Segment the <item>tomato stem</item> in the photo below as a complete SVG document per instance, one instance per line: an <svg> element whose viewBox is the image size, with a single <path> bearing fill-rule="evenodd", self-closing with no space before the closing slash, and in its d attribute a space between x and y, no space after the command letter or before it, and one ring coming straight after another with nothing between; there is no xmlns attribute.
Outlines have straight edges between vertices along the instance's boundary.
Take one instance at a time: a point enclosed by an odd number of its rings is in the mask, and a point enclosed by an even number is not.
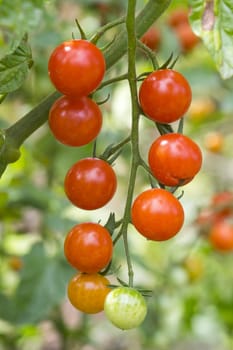
<svg viewBox="0 0 233 350"><path fill-rule="evenodd" d="M100 38L104 35L105 32L112 28L124 23L125 21L125 17L121 17L108 23L100 28L90 39L90 41L94 44L96 44Z"/></svg>
<svg viewBox="0 0 233 350"><path fill-rule="evenodd" d="M153 69L155 70L159 69L159 64L156 56L154 52L147 46L142 42L139 40L137 40L137 44L139 48L143 50L151 61L152 63Z"/></svg>
<svg viewBox="0 0 233 350"><path fill-rule="evenodd" d="M134 274L129 250L128 241L128 226L131 220L131 208L135 184L137 171L138 166L140 157L139 153L138 138L139 119L140 113L140 109L138 105L137 85L136 68L136 49L135 20L135 16L136 0L128 0L128 6L126 20L126 24L128 39L128 80L130 89L131 97L132 115L131 138L131 150L132 154L131 159L131 165L127 196L123 220L120 232L123 236L124 245L126 257L128 268L129 286L132 287L133 285L133 276Z"/></svg>
<svg viewBox="0 0 233 350"><path fill-rule="evenodd" d="M123 74L114 78L107 80L102 83L97 90L99 90L103 88L104 87L109 85L120 81L125 80L128 78L128 73L124 74Z"/></svg>

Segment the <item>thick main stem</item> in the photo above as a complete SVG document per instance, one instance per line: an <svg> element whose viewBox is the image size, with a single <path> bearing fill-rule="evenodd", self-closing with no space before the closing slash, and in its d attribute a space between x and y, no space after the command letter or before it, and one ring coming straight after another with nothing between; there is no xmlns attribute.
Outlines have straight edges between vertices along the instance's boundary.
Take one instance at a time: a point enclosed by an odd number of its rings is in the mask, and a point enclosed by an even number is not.
<svg viewBox="0 0 233 350"><path fill-rule="evenodd" d="M131 149L132 153L131 160L131 168L129 180L128 190L124 215L121 231L123 236L125 250L128 268L129 286L133 287L133 270L130 255L128 243L128 226L130 222L131 218L131 209L134 190L136 178L137 170L139 163L140 155L139 157L138 138L139 117L140 113L138 103L137 91L136 70L136 41L135 20L135 16L136 0L128 0L128 8L126 20L126 24L128 39L128 78L131 96L132 115L131 138Z"/></svg>
<svg viewBox="0 0 233 350"><path fill-rule="evenodd" d="M171 2L171 0L149 0L145 6L136 17L135 27L137 38L140 38L146 31L161 15L164 12ZM127 33L125 29L124 29L118 33L112 45L106 50L105 55L107 63L107 67L109 68L113 65L126 53L127 43Z"/></svg>

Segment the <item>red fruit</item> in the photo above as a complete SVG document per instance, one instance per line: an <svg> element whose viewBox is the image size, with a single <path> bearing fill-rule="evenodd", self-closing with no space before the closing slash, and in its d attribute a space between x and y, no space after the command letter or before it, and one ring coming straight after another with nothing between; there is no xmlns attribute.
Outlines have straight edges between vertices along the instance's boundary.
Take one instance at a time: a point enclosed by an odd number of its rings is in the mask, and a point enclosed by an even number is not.
<svg viewBox="0 0 233 350"><path fill-rule="evenodd" d="M187 111L190 105L192 97L192 93L190 85L183 75L178 72L171 69L162 69L153 72L147 76L142 83L139 90L139 99L142 109L146 116L156 122L163 123L171 123L181 118Z"/></svg>
<svg viewBox="0 0 233 350"><path fill-rule="evenodd" d="M138 195L134 201L131 212L132 222L136 229L145 237L152 240L157 241L164 241L169 239L176 235L182 227L184 220L184 213L183 208L178 199L171 193L163 189L154 188L145 191Z"/></svg>
<svg viewBox="0 0 233 350"><path fill-rule="evenodd" d="M229 220L225 219L227 220L222 220L218 221L215 223L210 231L209 236L209 240L212 245L216 250L228 252L229 251L233 251L233 224L232 220Z"/></svg>
<svg viewBox="0 0 233 350"><path fill-rule="evenodd" d="M161 37L161 33L160 32L157 28L153 27L150 27L145 34L141 37L141 41L148 47L153 51L157 50L160 44Z"/></svg>

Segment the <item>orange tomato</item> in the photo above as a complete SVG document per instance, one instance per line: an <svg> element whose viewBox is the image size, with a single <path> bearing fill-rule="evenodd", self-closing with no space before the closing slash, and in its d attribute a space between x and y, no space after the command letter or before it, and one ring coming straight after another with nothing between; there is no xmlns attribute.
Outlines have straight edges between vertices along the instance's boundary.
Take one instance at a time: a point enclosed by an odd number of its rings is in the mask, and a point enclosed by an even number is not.
<svg viewBox="0 0 233 350"><path fill-rule="evenodd" d="M217 131L213 131L215 132L210 132L205 135L204 142L205 148L209 151L214 153L218 153L222 152L224 145L224 135Z"/></svg>
<svg viewBox="0 0 233 350"><path fill-rule="evenodd" d="M105 277L99 274L78 274L72 278L68 284L67 295L68 293L68 298L73 306L84 313L93 314L103 311L105 299L107 295L112 289L107 286L110 284L109 280Z"/></svg>

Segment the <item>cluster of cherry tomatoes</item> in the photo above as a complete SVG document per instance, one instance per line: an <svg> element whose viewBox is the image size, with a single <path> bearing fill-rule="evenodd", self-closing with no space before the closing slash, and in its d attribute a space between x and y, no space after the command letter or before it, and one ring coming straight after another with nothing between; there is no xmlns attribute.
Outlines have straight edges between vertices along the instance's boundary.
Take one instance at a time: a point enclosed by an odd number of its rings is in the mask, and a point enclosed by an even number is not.
<svg viewBox="0 0 233 350"><path fill-rule="evenodd" d="M188 16L188 12L187 10L182 8L178 8L170 14L170 16L168 19L168 24L174 32L179 42L181 48L184 53L190 52L200 41L199 37L194 34L196 33L193 32L189 22Z"/></svg>
<svg viewBox="0 0 233 350"><path fill-rule="evenodd" d="M178 8L170 13L167 22L167 24L175 35L181 50L183 54L190 52L198 45L200 41L199 37L195 35L190 25L188 15L188 11L184 8ZM160 28L156 25L152 25L147 31L141 38L141 41L153 51L157 51L160 47L162 34Z"/></svg>
<svg viewBox="0 0 233 350"><path fill-rule="evenodd" d="M123 286L114 289L110 288L110 281L100 272L111 262L113 251L113 242L109 231L98 223L86 222L75 225L66 236L64 244L64 252L68 261L78 272L68 283L68 297L73 306L83 312L92 314L105 310L106 315L113 324L120 328L125 329L136 327L144 319L146 312L146 305L143 297L137 290ZM105 71L105 61L102 52L93 43L81 39L65 42L55 48L50 57L48 67L50 79L58 91L64 94L52 105L49 116L49 126L56 139L66 145L71 146L81 146L89 143L95 139L101 130L102 122L102 114L97 104L88 96L101 84ZM67 172L64 182L65 193L70 201L79 208L90 210L101 208L110 201L116 191L117 183L115 172L108 162L96 157L89 157L77 161ZM131 321L126 317L129 307L134 310L135 316Z"/></svg>
<svg viewBox="0 0 233 350"><path fill-rule="evenodd" d="M146 302L142 294L136 289L126 285L115 287L111 286L110 281L104 275L111 262L113 253L113 241L110 233L106 227L98 223L84 222L74 226L66 236L64 244L64 251L66 259L78 272L68 283L68 297L71 303L79 310L86 313L96 313L104 310L107 317L113 324L122 329L129 329L137 326L144 320L147 310ZM100 85L105 73L105 62L103 54L94 44L82 39L65 42L56 47L50 57L48 67L50 79L58 91L63 94L54 104L51 108L49 116L49 126L56 139L68 146L81 146L89 143L95 139L101 130L102 120L102 114L97 104L89 97ZM184 218L184 211L180 202L173 193L177 187L189 183L200 170L202 159L201 151L195 142L179 132L162 133L152 144L149 150L148 159L150 175L157 179L158 186L147 190L139 194L132 203L131 212L132 223L139 233L148 239L156 241L163 241L171 238L179 232L183 224ZM191 89L186 79L179 73L172 69L159 69L147 75L140 86L139 91L139 101L143 114L156 123L167 125L182 118L188 109L192 98ZM100 208L107 204L112 198L117 188L117 180L114 170L107 160L96 157L89 157L77 161L68 171L65 177L64 187L67 197L76 207L87 210L92 210Z"/></svg>
<svg viewBox="0 0 233 350"><path fill-rule="evenodd" d="M202 162L202 154L198 145L190 138L178 132L170 132L161 135L152 143L149 149L148 158L149 167L152 174L158 181L160 188L155 188L149 189L138 195L133 204L132 209L132 221L137 230L144 236L149 239L157 241L163 241L171 238L180 231L184 220L184 212L181 203L172 193L174 191L168 191L165 186L174 188L189 183L200 170ZM190 87L186 79L178 72L171 69L162 69L153 72L147 76L140 86L139 93L139 99L142 110L146 116L157 123L168 124L181 119L186 112L191 102L192 96Z"/></svg>
<svg viewBox="0 0 233 350"><path fill-rule="evenodd" d="M196 222L199 228L202 235L207 238L210 243L215 250L222 253L231 252L233 251L233 192L229 191L222 191L214 194L211 199L209 205L201 210L197 218Z"/></svg>

